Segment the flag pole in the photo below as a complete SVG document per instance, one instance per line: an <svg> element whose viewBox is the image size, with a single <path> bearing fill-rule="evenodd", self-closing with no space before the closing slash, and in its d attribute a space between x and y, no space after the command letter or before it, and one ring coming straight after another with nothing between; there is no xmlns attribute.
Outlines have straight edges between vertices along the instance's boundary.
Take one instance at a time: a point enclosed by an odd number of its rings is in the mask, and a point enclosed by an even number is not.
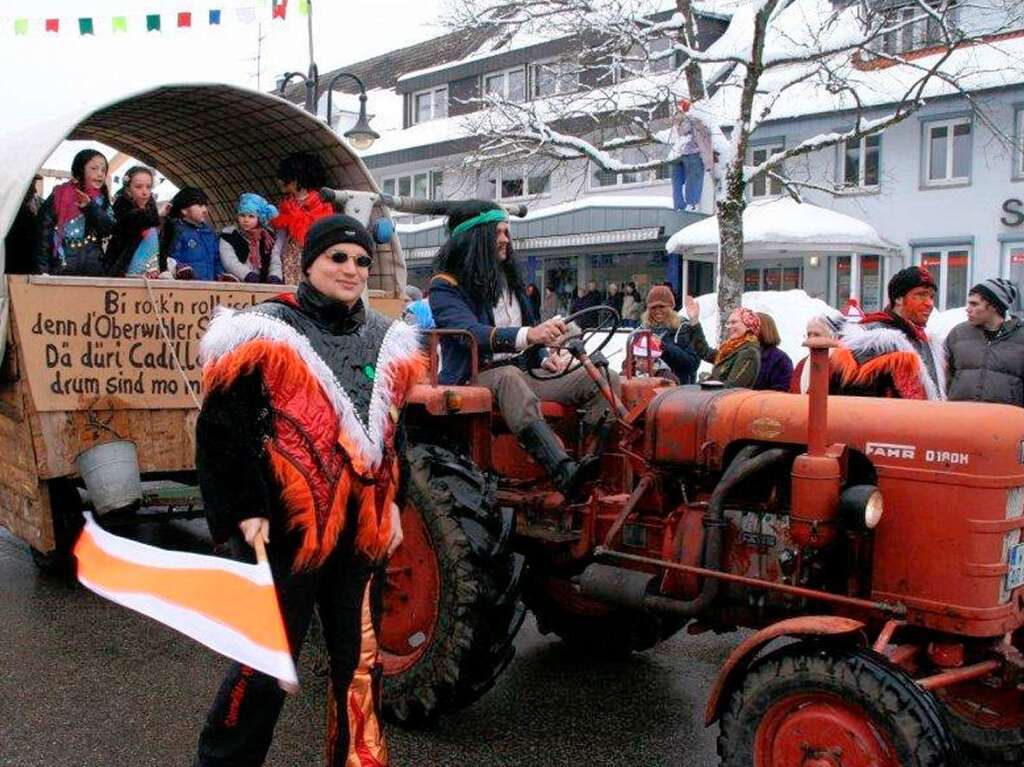
<svg viewBox="0 0 1024 767"><path fill-rule="evenodd" d="M257 534L253 541L253 546L258 564L268 564L265 544L261 535ZM281 689L287 693L292 694L298 691L298 685L278 679L278 684Z"/></svg>

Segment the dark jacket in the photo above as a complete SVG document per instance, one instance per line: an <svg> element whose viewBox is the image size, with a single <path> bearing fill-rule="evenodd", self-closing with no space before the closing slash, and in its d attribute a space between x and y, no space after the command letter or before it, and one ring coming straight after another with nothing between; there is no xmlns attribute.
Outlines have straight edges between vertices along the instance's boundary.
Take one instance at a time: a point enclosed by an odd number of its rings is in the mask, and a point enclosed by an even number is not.
<svg viewBox="0 0 1024 767"><path fill-rule="evenodd" d="M155 204L151 199L145 208L140 209L126 196L117 196L113 206L115 221L111 237L106 250L106 260L107 271L110 276L121 277L125 275L145 231L160 226L160 218Z"/></svg>
<svg viewBox="0 0 1024 767"><path fill-rule="evenodd" d="M173 238L166 256L175 260L178 268L187 266L192 268L194 280L209 281L216 280L222 271L220 256L219 236L208 224L196 225L182 219L168 219L164 225L175 227Z"/></svg>
<svg viewBox="0 0 1024 767"><path fill-rule="evenodd" d="M684 322L681 329L688 339L692 347L701 359L714 365L709 380L716 380L732 386L752 388L757 379L761 363L760 345L755 342L745 345L723 360L717 360L719 350L709 346L700 323Z"/></svg>
<svg viewBox="0 0 1024 767"><path fill-rule="evenodd" d="M37 250L37 240L39 233L36 218L27 202L20 207L4 240L5 262L4 272L8 274L30 274L35 271L34 267Z"/></svg>
<svg viewBox="0 0 1024 767"><path fill-rule="evenodd" d="M478 346L480 368L487 368L494 353L516 353L516 339L520 327L495 328L493 308L461 288L457 280L449 274L438 274L433 277L430 285L429 304L437 329L467 329L474 337ZM464 384L470 377L472 361L469 343L465 337L444 337L441 342L442 365L439 382L446 385ZM536 325L533 305L520 289L515 295L526 326ZM534 368L541 361L539 346L527 355L527 364Z"/></svg>
<svg viewBox="0 0 1024 767"><path fill-rule="evenodd" d="M674 330L665 326L655 326L642 328L632 332L627 341L630 345L639 333L645 330L649 331L656 335L662 343L661 360L667 366L680 384L693 384L696 379L696 375L701 360L690 344L689 336L682 325ZM643 363L637 362L637 371L641 372L645 370Z"/></svg>
<svg viewBox="0 0 1024 767"><path fill-rule="evenodd" d="M947 378L948 384L948 400L977 401L1024 406L1024 321L1011 317L992 334L965 321L951 330L945 341L945 351L948 362Z"/></svg>
<svg viewBox="0 0 1024 767"><path fill-rule="evenodd" d="M759 373L753 388L757 390L773 390L785 392L789 392L794 370L792 361L785 352L777 346L766 346L761 348L761 360Z"/></svg>
<svg viewBox="0 0 1024 767"><path fill-rule="evenodd" d="M105 257L103 250L103 240L110 235L114 225L113 211L102 197L92 201L82 209L84 220L84 234L80 237L65 235L59 249L54 241L57 220L52 193L44 203L38 214L39 234L36 245L35 272L56 275L89 276L106 276Z"/></svg>
<svg viewBox="0 0 1024 767"><path fill-rule="evenodd" d="M586 293L581 297L577 297L573 302L571 308L571 314L602 305L605 301L602 295L598 290L593 290ZM596 327L599 317L599 313L595 312L576 323L582 328Z"/></svg>

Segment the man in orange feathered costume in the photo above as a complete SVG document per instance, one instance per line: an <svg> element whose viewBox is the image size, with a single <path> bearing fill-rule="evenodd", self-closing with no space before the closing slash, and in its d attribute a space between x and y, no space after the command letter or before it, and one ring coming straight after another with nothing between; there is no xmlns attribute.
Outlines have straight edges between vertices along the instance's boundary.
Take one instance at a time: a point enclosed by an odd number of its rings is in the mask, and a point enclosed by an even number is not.
<svg viewBox="0 0 1024 767"><path fill-rule="evenodd" d="M333 710L329 712L328 765L384 766L389 762L378 716L380 671L377 655L370 584L371 573L401 542L397 440L401 409L410 388L424 368L416 330L365 308L361 300L375 248L367 230L353 218L336 214L316 222L309 230L302 255L303 277L297 291L240 312L220 311L201 343L206 397L197 425L197 471L214 540L265 540L293 655L297 658L316 606L323 624L329 657ZM201 734L196 766L262 765L285 697L274 679L235 663L222 685Z"/></svg>
<svg viewBox="0 0 1024 767"><path fill-rule="evenodd" d="M888 284L889 304L884 311L868 314L858 323L847 323L840 337L841 346L830 355L834 393L861 396L877 396L910 399L945 400L944 377L939 369L942 360L941 347L930 340L925 330L928 319L934 308L936 286L932 275L922 267L910 266L896 273Z"/></svg>

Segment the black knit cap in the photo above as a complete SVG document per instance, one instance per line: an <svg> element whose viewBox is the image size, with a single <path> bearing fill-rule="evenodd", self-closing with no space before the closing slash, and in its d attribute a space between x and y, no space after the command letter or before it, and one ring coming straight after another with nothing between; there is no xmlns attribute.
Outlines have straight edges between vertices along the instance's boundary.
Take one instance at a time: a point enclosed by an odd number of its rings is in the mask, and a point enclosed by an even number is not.
<svg viewBox="0 0 1024 767"><path fill-rule="evenodd" d="M920 266L910 266L899 271L890 279L887 290L890 303L894 303L897 298L901 298L914 289L920 287L926 287L936 290L937 286L930 272Z"/></svg>
<svg viewBox="0 0 1024 767"><path fill-rule="evenodd" d="M202 189L195 187L184 187L176 193L172 199L172 216L175 211L179 213L183 210L193 205L204 205L208 204L208 198L206 194Z"/></svg>
<svg viewBox="0 0 1024 767"><path fill-rule="evenodd" d="M354 243L359 245L373 258L375 251L373 241L369 231L355 218L340 213L322 218L315 222L308 231L302 251L302 268L304 273L322 253L333 245L344 243Z"/></svg>

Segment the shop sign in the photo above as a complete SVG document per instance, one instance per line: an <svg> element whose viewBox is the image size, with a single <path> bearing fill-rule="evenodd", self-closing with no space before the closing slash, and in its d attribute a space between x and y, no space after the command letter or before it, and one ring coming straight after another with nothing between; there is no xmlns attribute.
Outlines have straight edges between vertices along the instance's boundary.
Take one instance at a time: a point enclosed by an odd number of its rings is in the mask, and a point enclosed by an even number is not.
<svg viewBox="0 0 1024 767"><path fill-rule="evenodd" d="M1011 198L1004 201L1002 208L1004 214L1001 218L1001 222L1007 226L1019 226L1024 224L1024 200Z"/></svg>

